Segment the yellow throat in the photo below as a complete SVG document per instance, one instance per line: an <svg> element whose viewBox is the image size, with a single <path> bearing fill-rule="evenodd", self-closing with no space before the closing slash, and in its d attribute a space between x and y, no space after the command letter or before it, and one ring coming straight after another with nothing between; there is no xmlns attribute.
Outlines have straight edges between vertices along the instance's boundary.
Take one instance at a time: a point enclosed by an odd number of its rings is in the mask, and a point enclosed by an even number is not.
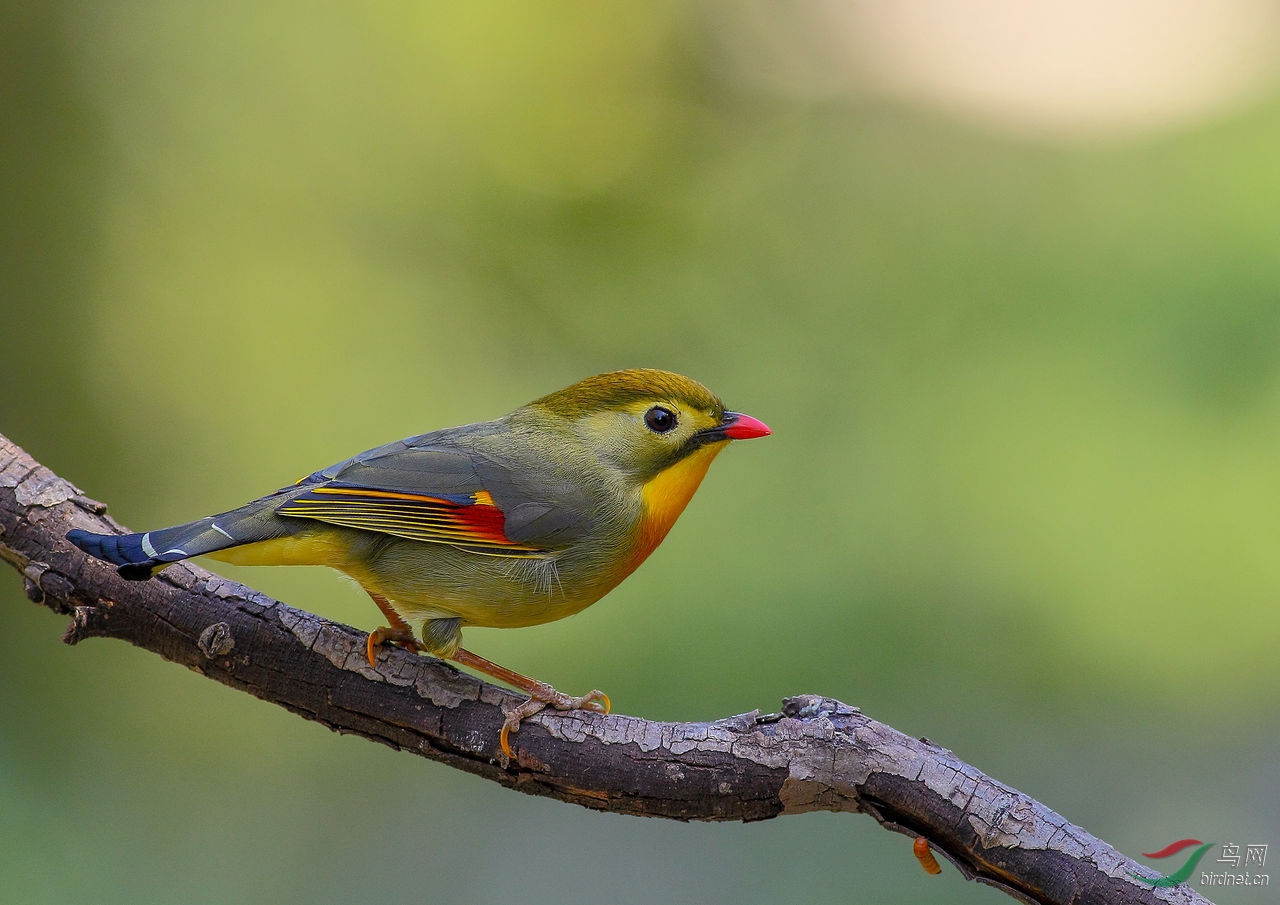
<svg viewBox="0 0 1280 905"><path fill-rule="evenodd" d="M643 511L638 528L637 542L624 574L628 574L641 564L663 540L698 488L714 458L728 444L722 442L707 445L652 478L642 489Z"/></svg>

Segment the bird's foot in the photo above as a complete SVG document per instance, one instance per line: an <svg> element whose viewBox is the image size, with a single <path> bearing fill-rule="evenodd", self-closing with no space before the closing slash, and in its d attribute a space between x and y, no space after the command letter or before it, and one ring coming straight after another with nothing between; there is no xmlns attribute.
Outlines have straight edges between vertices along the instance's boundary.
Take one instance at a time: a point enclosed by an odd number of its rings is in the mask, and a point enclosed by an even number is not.
<svg viewBox="0 0 1280 905"><path fill-rule="evenodd" d="M505 720L500 732L499 741L502 752L509 759L514 757L509 741L510 733L517 731L522 721L550 706L556 710L565 711L580 709L606 714L610 712L610 701L607 695L599 690L593 690L585 695L579 696L566 695L543 683L536 683L540 686L529 699L505 712Z"/></svg>
<svg viewBox="0 0 1280 905"><path fill-rule="evenodd" d="M372 632L368 636L366 644L366 655L370 665L376 668L377 648L388 643L395 644L416 652L422 652L424 648L408 627L404 626L395 628L381 627Z"/></svg>
<svg viewBox="0 0 1280 905"><path fill-rule="evenodd" d="M462 648L458 648L450 655L450 659L507 683L529 694L530 698L521 704L505 712L505 719L499 737L501 753L509 761L513 756L509 741L510 734L518 729L522 720L539 712L549 706L562 711L581 709L607 714L611 711L609 697L599 690L594 690L585 695L576 697L564 694L547 684L512 671Z"/></svg>

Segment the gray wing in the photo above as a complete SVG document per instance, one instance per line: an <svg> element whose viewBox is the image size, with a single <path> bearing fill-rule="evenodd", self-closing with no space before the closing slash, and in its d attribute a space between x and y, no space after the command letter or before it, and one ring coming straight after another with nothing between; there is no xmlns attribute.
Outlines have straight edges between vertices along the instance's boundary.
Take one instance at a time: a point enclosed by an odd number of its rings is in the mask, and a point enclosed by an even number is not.
<svg viewBox="0 0 1280 905"><path fill-rule="evenodd" d="M477 552L512 556L540 554L570 545L591 530L595 506L583 486L557 475L552 462L507 435L500 421L443 430L401 440L365 452L312 474L284 492L286 499L276 510L278 515L307 518L429 542L447 543Z"/></svg>

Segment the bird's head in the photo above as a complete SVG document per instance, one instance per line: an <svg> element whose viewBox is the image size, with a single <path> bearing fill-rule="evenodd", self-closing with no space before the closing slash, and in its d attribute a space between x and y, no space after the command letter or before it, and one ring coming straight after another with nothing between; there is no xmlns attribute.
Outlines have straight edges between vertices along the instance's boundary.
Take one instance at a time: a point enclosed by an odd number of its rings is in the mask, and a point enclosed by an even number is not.
<svg viewBox="0 0 1280 905"><path fill-rule="evenodd" d="M602 460L607 461L632 480L642 485L672 466L702 451L707 463L726 441L766 436L772 432L765 424L750 416L726 410L720 399L698 382L675 373L652 369L629 369L597 375L534 401L528 408L542 408L564 419L578 437L585 441Z"/></svg>

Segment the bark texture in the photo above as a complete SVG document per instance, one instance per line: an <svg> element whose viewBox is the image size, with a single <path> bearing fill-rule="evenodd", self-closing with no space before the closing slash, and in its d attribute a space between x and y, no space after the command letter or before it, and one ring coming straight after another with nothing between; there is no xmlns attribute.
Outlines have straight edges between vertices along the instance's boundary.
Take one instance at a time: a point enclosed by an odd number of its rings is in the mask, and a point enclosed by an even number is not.
<svg viewBox="0 0 1280 905"><path fill-rule="evenodd" d="M656 722L618 714L543 712L527 720L513 737L516 759L505 763L497 747L503 712L520 698L432 658L392 649L373 669L364 657L365 633L298 610L185 562L147 582L129 582L64 541L68 529L121 530L97 504L0 435L0 556L19 572L29 599L71 618L63 639L70 644L93 637L119 638L341 732L355 734L473 773L514 789L606 811L683 820L757 820L818 810L867 813L888 829L925 838L964 875L1036 903L1206 903L1187 885L1156 889L1133 878L1155 874L1038 802L982 773L931 742L906 735L841 702L812 694L788 698L777 714L746 713L707 723Z"/></svg>

